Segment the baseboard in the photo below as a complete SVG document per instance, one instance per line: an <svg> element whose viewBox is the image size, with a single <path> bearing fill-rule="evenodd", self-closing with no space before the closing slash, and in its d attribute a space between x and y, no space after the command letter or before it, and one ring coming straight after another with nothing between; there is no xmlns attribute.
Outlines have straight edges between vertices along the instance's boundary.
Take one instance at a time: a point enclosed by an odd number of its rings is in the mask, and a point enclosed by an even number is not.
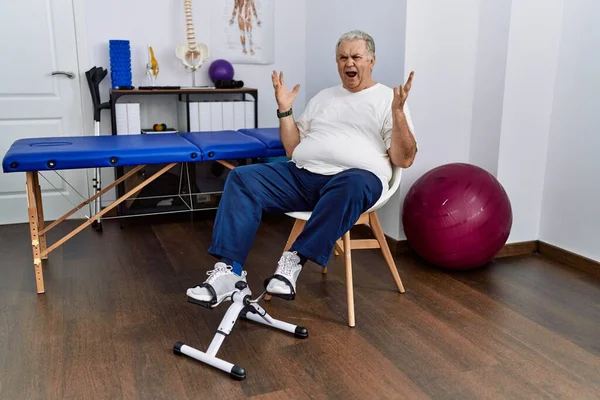
<svg viewBox="0 0 600 400"><path fill-rule="evenodd" d="M518 256L529 255L538 252L538 240L533 241L517 242L504 245L502 249L493 257L495 258L500 258Z"/></svg>
<svg viewBox="0 0 600 400"><path fill-rule="evenodd" d="M566 265L570 266L589 273L600 276L600 262L588 258L542 241L538 241L539 254Z"/></svg>
<svg viewBox="0 0 600 400"><path fill-rule="evenodd" d="M404 254L408 253L413 252L407 240L396 240L395 243L396 254Z"/></svg>
<svg viewBox="0 0 600 400"><path fill-rule="evenodd" d="M536 240L532 241L519 242L506 244L494 257L496 259L508 257L522 256L534 254L539 254L553 260L577 269L596 275L600 276L600 262L585 257L553 245L540 241ZM387 237L390 249L395 249L395 254L400 255L413 252L407 240L398 240Z"/></svg>
<svg viewBox="0 0 600 400"><path fill-rule="evenodd" d="M517 256L532 254L538 252L538 241L528 241L526 242L522 242L506 244L496 255L494 258L499 258ZM388 237L388 242L391 249L396 249L396 254L405 254L413 251L409 245L407 240L396 240Z"/></svg>

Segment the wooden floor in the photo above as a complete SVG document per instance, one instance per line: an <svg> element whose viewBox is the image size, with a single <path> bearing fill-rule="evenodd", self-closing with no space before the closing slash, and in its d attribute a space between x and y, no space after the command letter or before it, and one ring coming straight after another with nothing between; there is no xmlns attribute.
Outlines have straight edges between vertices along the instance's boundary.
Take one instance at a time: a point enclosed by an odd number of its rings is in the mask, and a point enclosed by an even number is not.
<svg viewBox="0 0 600 400"><path fill-rule="evenodd" d="M308 263L299 280L297 300L290 302L276 298L263 305L272 316L309 328L309 338L305 340L241 319L217 355L247 369L248 377L244 382L233 381L228 375L189 358L172 354L172 345L179 340L205 351L227 307L209 310L186 302L185 288L203 281L215 261L205 253L211 236L211 218L155 223L136 219L121 230L118 222L105 220L103 235L87 229L54 253L44 267L46 294L36 295L28 229L26 225L0 226L0 399L156 399L246 398L263 399L312 398L355 399L600 399L600 279L537 256L500 260L481 270L454 274L431 268L408 255L395 257L407 292L399 295L378 249L353 252L357 328L347 327L345 287L342 260L331 260L327 277L313 264ZM250 288L260 294L263 279L272 274L293 221L269 217L262 223L247 265Z"/></svg>

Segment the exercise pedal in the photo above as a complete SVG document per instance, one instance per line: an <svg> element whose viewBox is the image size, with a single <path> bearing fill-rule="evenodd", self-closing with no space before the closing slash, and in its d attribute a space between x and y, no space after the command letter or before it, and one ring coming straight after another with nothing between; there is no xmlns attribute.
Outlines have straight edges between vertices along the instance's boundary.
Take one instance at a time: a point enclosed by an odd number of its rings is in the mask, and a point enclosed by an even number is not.
<svg viewBox="0 0 600 400"><path fill-rule="evenodd" d="M255 299L251 299L252 294L246 282L238 281L235 286L236 290L231 297L232 302L224 316L207 350L203 352L181 342L176 342L173 347L174 354L179 355L183 354L221 370L229 373L231 378L237 380L246 380L246 369L215 356L226 338L231 332L238 318L249 320L294 334L296 338L303 339L308 338L308 330L304 327L296 325L272 318L258 303L266 293L265 291ZM202 302L188 297L189 302L211 309L215 307L212 302Z"/></svg>
<svg viewBox="0 0 600 400"><path fill-rule="evenodd" d="M265 293L273 297L278 297L288 301L291 301L295 299L295 293L293 292L289 294L274 293L266 291Z"/></svg>
<svg viewBox="0 0 600 400"><path fill-rule="evenodd" d="M209 302L206 302L200 301L191 297L187 296L187 300L188 302L205 308L212 309L216 308L220 303L216 303L214 300Z"/></svg>
<svg viewBox="0 0 600 400"><path fill-rule="evenodd" d="M286 277L277 274L272 276L264 280L265 293L273 297L278 297L288 301L294 300L296 296L294 289L290 281ZM290 289L290 294L275 293L269 292L267 288L270 282L273 278L277 278L278 280L283 281Z"/></svg>

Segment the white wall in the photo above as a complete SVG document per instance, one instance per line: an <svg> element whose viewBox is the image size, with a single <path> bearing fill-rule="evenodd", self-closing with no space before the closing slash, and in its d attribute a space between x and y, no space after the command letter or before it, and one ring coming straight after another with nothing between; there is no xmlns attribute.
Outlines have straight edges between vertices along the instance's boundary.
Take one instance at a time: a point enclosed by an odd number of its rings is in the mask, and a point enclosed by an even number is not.
<svg viewBox="0 0 600 400"><path fill-rule="evenodd" d="M545 175L539 236L541 240L595 260L600 261L600 158L598 154L600 147L600 114L599 110L600 82L600 3L596 0L570 0L563 11L563 25L556 79L548 149L545 166Z"/></svg>
<svg viewBox="0 0 600 400"><path fill-rule="evenodd" d="M376 80L389 86L396 86L406 79L404 68L404 47L406 0L385 0L383 5L370 9L367 16L364 8L349 6L349 1L339 0L307 0L306 19L306 44L307 48L306 69L306 95L308 99L324 88L340 83L335 57L335 46L340 35L347 31L359 29L369 33L375 41L377 60L373 75Z"/></svg>
<svg viewBox="0 0 600 400"><path fill-rule="evenodd" d="M419 144L419 151L413 165L403 173L403 178L398 198L399 209L409 187L423 174L434 167L451 162L466 162L469 158L474 89L474 80L477 57L477 40L480 11L480 0L463 0L451 2L442 2L434 0L408 0L407 11L405 71L415 70L415 76L408 101L415 128L415 134ZM400 225L398 231L385 231L392 237L403 240L405 236ZM401 210L398 209L398 217L389 215L389 219L401 219Z"/></svg>
<svg viewBox="0 0 600 400"><path fill-rule="evenodd" d="M600 170L594 151L599 148L597 131L600 115L594 107L600 84L598 74L600 59L596 55L600 40L600 7L595 0L574 0L563 10L564 0L459 0L448 4L432 0L390 0L370 10L367 20L364 8L349 7L346 0L306 0L292 2L276 2L275 65L236 65L236 78L260 90L259 123L263 126L277 126L270 76L272 69L283 70L290 85L298 83L302 86L294 110L300 113L308 99L325 87L339 83L334 58L334 45L340 34L350 29L362 29L371 33L376 40L378 60L374 74L377 80L392 87L404 81L408 71L414 70L416 75L409 101L420 149L415 164L404 172L400 191L380 213L385 232L395 239L405 239L401 225L401 207L405 194L417 178L430 169L449 162L470 162L481 166L497 176L511 197L515 221L508 243L540 239L598 260L599 185L595 173ZM153 1L151 7L141 0L126 2L108 0L103 3L86 2L87 30L90 64L108 66L108 39L128 38L134 43L135 85L144 84L145 47L148 42L154 46L162 70L158 84L188 85L190 81L172 54L175 44L183 40L183 5ZM198 39L210 44L208 14L202 13L209 0L194 2ZM161 24L152 26L135 20L151 20L161 14ZM108 133L106 121L102 129Z"/></svg>
<svg viewBox="0 0 600 400"><path fill-rule="evenodd" d="M486 170L495 176L497 173L504 91L511 8L511 0L486 0L481 3L479 20L474 92L469 162Z"/></svg>
<svg viewBox="0 0 600 400"><path fill-rule="evenodd" d="M192 86L191 74L185 71L174 53L177 43L185 43L185 33L183 1L135 0L121 1L115 0L86 1L84 5L86 20L85 32L80 33L87 41L88 54L82 57L86 70L95 65L101 66L109 70L101 88L103 101L107 101L110 84L109 39L131 40L132 51L133 86L149 85L145 70L148 44L152 46L160 66L160 71L156 85L169 85ZM244 81L246 87L257 88L259 93L258 126L277 126L276 105L271 79L272 70L284 71L288 83L298 83L305 88L306 70L306 0L292 1L275 1L275 63L268 65L234 64L235 79ZM176 127L177 119L176 96L154 96L135 97L135 101L140 101L143 127L156 122L163 122ZM210 0L194 0L193 11L197 41L206 43L211 49L210 24ZM196 85L211 84L207 72L210 63L209 59L201 70L197 72ZM90 95L84 90L84 103L87 109L88 129L93 132ZM110 113L103 110L101 129L102 134L110 134ZM295 108L296 112L302 112L305 104L305 91L300 91ZM112 168L103 171L104 186L113 180ZM114 191L111 196L104 197L102 203L106 204L114 198ZM134 100L132 96L119 101Z"/></svg>
<svg viewBox="0 0 600 400"><path fill-rule="evenodd" d="M600 115L597 110L597 97L600 92L600 58L596 55L600 44L600 5L595 0L580 0L569 2L563 0L459 1L445 7L440 2L409 0L407 8L406 70L416 69L415 83L409 100L421 148L415 165L406 172L402 188L402 198L414 180L433 167L447 162L468 160L496 175L507 191L513 207L514 221L508 243L539 239L596 260L600 260L600 235L597 230L600 225L600 181L597 176L600 166L596 153L600 145L598 130ZM461 20L459 25L445 22Z"/></svg>
<svg viewBox="0 0 600 400"><path fill-rule="evenodd" d="M131 41L132 50L133 86L150 84L144 72L147 59L147 45L152 45L160 67L160 72L156 84L190 86L192 82L190 73L186 72L174 53L177 43L185 43L185 33L183 1L129 0L125 2L117 0L106 0L101 2L86 1L85 5L87 21L86 36L88 43L90 65L101 65L110 70L109 64L108 42L112 39L123 39ZM242 80L247 87L253 87L259 89L259 125L264 126L271 126L278 123L275 115L276 105L270 76L273 69L285 71L289 81L304 84L305 75L305 30L306 4L303 0L291 2L275 2L275 63L270 65L234 64L235 79ZM197 0L192 3L197 41L206 43L211 48L210 32L211 28L210 0ZM211 84L207 72L211 59L197 73L197 85ZM106 76L104 95L108 92L110 76ZM301 93L298 99L300 105L304 104L304 98Z"/></svg>
<svg viewBox="0 0 600 400"><path fill-rule="evenodd" d="M512 204L513 214L513 224L511 233L508 239L509 243L534 240L538 239L541 213L541 206L545 166L555 81L561 24L563 0L513 0L512 6L504 94L504 99L497 176L507 192Z"/></svg>
<svg viewBox="0 0 600 400"><path fill-rule="evenodd" d="M306 19L306 85L300 92L304 91L307 100L324 88L340 83L335 58L335 46L340 35L347 31L358 29L365 31L372 35L376 45L377 60L373 75L376 80L391 87L400 85L406 80L407 74L404 65L405 46L404 42L405 28L406 0L387 0L367 11L364 7L357 7L344 0L307 0ZM393 198L378 213L385 232L394 237L398 237L400 226L399 212L400 208L399 194Z"/></svg>

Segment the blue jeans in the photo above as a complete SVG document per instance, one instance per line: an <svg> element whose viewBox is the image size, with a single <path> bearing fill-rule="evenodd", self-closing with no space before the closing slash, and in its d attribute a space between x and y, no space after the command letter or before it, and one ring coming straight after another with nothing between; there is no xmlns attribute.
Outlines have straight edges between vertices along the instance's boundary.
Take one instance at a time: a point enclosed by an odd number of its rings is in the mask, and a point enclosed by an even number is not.
<svg viewBox="0 0 600 400"><path fill-rule="evenodd" d="M237 167L230 172L227 178L216 216L211 244L208 251L212 255L233 260L243 265L249 253L263 213L282 213L294 211L312 211L312 216L307 222L304 229L290 249L321 266L325 266L330 258L336 241L352 228L362 213L372 207L380 197L383 189L380 179L371 172L360 169L350 169L334 175L320 175L299 168L292 162L274 162L263 164L255 164Z"/></svg>

